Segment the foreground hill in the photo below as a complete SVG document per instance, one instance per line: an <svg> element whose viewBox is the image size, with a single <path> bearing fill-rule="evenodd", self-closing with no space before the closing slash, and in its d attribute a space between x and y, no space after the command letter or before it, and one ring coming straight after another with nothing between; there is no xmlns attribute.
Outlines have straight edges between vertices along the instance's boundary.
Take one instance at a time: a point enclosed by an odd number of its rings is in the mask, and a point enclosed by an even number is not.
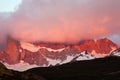
<svg viewBox="0 0 120 80"><path fill-rule="evenodd" d="M108 57L104 58L98 59L86 61L82 61L70 63L55 67L43 68L37 68L26 71L25 73L32 73L38 75L40 75L44 77L49 80L81 80L79 79L86 80L120 80L120 58L118 57Z"/></svg>
<svg viewBox="0 0 120 80"><path fill-rule="evenodd" d="M58 66L53 67L51 66L52 67L37 68L31 69L27 71L23 72L18 72L6 69L4 66L5 65L0 64L0 80L9 80L7 79L12 80L120 80L120 57L110 56L112 57L109 57L97 59L85 61L81 61L73 62L65 64ZM46 79L43 79L44 78Z"/></svg>
<svg viewBox="0 0 120 80"><path fill-rule="evenodd" d="M0 80L45 80L45 79L38 75L37 75L30 73L24 73L26 74L23 73L11 70L8 70L4 65L0 63Z"/></svg>

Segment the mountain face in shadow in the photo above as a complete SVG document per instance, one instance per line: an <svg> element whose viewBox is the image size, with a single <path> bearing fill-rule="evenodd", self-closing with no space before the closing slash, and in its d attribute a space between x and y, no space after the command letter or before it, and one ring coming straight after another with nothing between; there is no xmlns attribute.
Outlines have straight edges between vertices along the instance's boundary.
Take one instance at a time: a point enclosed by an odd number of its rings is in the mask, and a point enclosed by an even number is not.
<svg viewBox="0 0 120 80"><path fill-rule="evenodd" d="M31 69L24 72L20 72L9 70L4 67L4 65L0 64L0 80L9 80L7 79L12 80L120 80L120 57L112 56L111 57L101 58L92 60L84 61L78 61L65 64L58 66L50 67L38 68Z"/></svg>
<svg viewBox="0 0 120 80"><path fill-rule="evenodd" d="M39 75L37 75L30 73L23 73L11 70L8 70L4 65L0 63L0 80L46 80L44 78Z"/></svg>

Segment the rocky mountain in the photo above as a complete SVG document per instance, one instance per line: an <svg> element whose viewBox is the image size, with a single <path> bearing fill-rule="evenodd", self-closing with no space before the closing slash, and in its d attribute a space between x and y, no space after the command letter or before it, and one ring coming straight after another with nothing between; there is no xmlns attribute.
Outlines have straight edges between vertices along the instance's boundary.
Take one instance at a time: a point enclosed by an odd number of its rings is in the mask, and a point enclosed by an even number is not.
<svg viewBox="0 0 120 80"><path fill-rule="evenodd" d="M13 69L16 67L19 69L22 69L19 66L21 65L25 66L24 67L23 71L28 69L32 67L28 67L28 66L39 67L45 67L59 65L67 63L73 61L85 60L89 60L97 58L105 57L111 55L111 51L112 52L118 48L118 46L114 43L108 39L107 38L101 39L94 41L96 40L88 40L80 41L80 42L76 44L72 44L56 43L45 43L43 42L31 43L20 41L18 41L10 37L8 37L6 49L4 51L0 51L0 61L5 64L8 68Z"/></svg>
<svg viewBox="0 0 120 80"><path fill-rule="evenodd" d="M120 62L119 64L120 58L120 48L119 48L111 52L110 56L107 56L103 58L96 58L95 60L95 56L91 54L86 51L83 52L77 55L68 62L70 63L67 63L60 65L45 67L34 68L32 69L29 68L29 70L26 69L27 71L20 72L7 69L4 65L0 63L0 80L9 80L7 79L14 80L82 80L80 79L87 80L119 80L120 78ZM2 50L1 55L5 53ZM15 68L16 63L15 65L11 65ZM21 65L17 65L20 66L16 68L19 68L19 70ZM46 51L44 48L43 50L46 52ZM23 62L19 61L21 62L19 63L25 63ZM26 53L29 54L29 53L30 52ZM25 57L21 58L24 59L24 58ZM25 65L21 66L24 67L24 66ZM22 52L21 50L20 52ZM30 66L29 64L28 66ZM1 59L2 61L2 58Z"/></svg>
<svg viewBox="0 0 120 80"><path fill-rule="evenodd" d="M108 39L106 38L102 39L101 39L94 41L96 40L89 40L83 41L83 42L78 44L73 47L77 48L80 52L86 51L85 50L92 54L97 56L99 54L108 54L112 52L113 51L118 48L117 45Z"/></svg>
<svg viewBox="0 0 120 80"><path fill-rule="evenodd" d="M19 63L20 59L19 46L19 42L18 41L13 39L14 38L8 37L7 44L5 51L6 56L7 55L6 59L7 63L12 64L14 64Z"/></svg>

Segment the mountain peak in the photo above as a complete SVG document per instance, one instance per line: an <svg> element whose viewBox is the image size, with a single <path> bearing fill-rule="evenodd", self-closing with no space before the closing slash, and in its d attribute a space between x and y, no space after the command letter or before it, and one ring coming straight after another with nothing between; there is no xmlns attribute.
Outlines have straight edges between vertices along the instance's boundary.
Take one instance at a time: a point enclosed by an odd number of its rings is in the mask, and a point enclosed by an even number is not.
<svg viewBox="0 0 120 80"><path fill-rule="evenodd" d="M100 39L96 41L94 40L86 40L82 42L81 43L74 46L76 48L81 52L85 51L89 51L87 52L92 53L93 49L96 53L103 54L107 54L111 52L111 51L116 49L119 47L117 45L107 38L102 38L104 39Z"/></svg>
<svg viewBox="0 0 120 80"><path fill-rule="evenodd" d="M0 54L0 58L1 62L3 62L7 63L11 65L12 64L21 65L21 64L25 63L28 68L28 65L35 65L43 67L47 67L51 65L63 64L71 61L72 60L86 60L108 56L110 55L112 51L116 50L118 47L117 45L107 38L100 39L95 41L95 40L92 39L88 40L84 40L77 44L72 44L50 43L36 43L38 44L33 43L18 41L13 38L9 36L8 35L7 44L5 51L1 51ZM83 54L86 53L87 51L87 54ZM22 63L21 62L22 60Z"/></svg>
<svg viewBox="0 0 120 80"><path fill-rule="evenodd" d="M10 36L8 36L7 39L7 43L5 51L6 57L6 61L11 64L14 64L19 62L19 56L20 58L19 54L20 56L19 51L19 42Z"/></svg>

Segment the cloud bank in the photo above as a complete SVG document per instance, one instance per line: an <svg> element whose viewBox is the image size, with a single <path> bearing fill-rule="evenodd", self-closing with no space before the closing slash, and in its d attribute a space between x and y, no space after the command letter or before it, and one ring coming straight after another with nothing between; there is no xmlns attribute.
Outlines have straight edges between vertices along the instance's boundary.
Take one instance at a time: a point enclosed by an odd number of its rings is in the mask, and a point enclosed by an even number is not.
<svg viewBox="0 0 120 80"><path fill-rule="evenodd" d="M23 0L19 7L14 13L4 14L0 14L0 37L1 41L5 39L5 35L9 35L8 34L17 39L27 41L38 41L57 42L68 42L70 43L77 42L84 39L93 39L102 37L106 37L116 35L118 36L120 33L119 29L120 29L120 5L120 0Z"/></svg>

